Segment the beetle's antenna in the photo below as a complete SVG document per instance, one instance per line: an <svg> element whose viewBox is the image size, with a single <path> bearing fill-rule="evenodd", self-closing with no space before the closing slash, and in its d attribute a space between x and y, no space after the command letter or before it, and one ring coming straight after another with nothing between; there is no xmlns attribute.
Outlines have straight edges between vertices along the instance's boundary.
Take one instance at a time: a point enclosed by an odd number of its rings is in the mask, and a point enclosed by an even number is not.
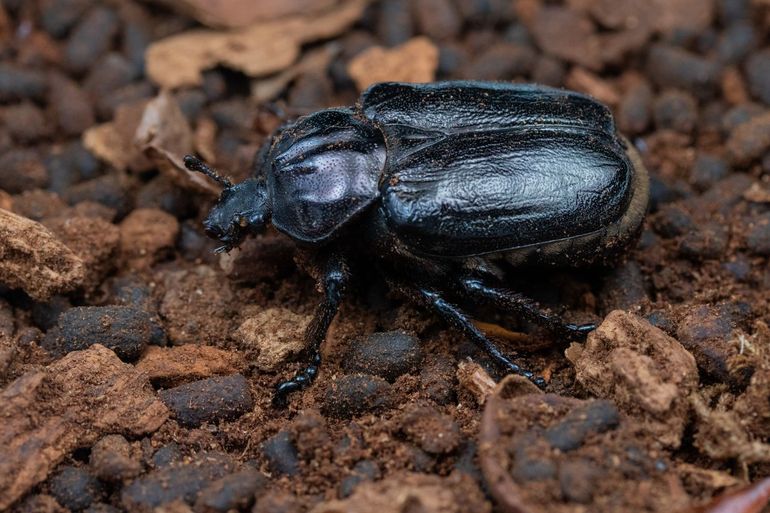
<svg viewBox="0 0 770 513"><path fill-rule="evenodd" d="M220 175L200 159L192 155L185 155L183 160L186 168L191 171L195 171L204 174L214 180L225 188L229 188L233 186L229 179Z"/></svg>

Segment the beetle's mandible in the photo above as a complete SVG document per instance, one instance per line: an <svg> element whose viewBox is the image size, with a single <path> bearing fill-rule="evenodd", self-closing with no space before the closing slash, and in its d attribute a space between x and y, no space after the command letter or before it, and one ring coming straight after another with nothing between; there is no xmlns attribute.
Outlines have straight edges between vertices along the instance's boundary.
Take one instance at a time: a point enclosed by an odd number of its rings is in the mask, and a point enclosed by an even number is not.
<svg viewBox="0 0 770 513"><path fill-rule="evenodd" d="M288 394L311 384L320 366L320 346L343 298L354 262L379 271L392 286L428 307L478 345L507 370L526 376L542 387L543 380L510 360L477 328L455 302L468 297L520 315L558 333L573 337L583 336L595 326L567 324L526 297L503 287L501 266L535 265L570 267L612 262L637 239L647 205L649 189L647 172L634 148L617 133L610 111L597 101L578 93L532 85L462 81L427 84L380 83L366 90L355 107L323 110L304 117L281 129L255 159L254 176L234 186L191 155L184 158L187 168L208 174L225 188L203 224L208 235L222 242L226 251L238 245L245 235L260 233L269 222L296 241L307 254L324 296L305 334L310 365L276 388L276 404L284 404Z"/></svg>

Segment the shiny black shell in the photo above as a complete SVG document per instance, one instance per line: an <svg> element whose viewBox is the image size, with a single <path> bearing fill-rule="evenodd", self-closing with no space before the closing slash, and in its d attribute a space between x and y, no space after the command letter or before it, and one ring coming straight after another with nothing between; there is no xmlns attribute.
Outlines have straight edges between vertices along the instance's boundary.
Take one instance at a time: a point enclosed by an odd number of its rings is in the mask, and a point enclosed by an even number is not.
<svg viewBox="0 0 770 513"><path fill-rule="evenodd" d="M376 208L388 231L411 252L427 256L459 258L492 253L525 254L527 247L542 255L573 250L600 249L604 245L623 244L640 226L647 200L647 175L632 149L618 135L609 109L594 100L578 93L532 85L479 82L445 82L432 84L379 83L365 91L355 109L324 111L302 119L285 133L273 147L272 190L274 224L297 240L319 244L328 241L365 210Z"/></svg>

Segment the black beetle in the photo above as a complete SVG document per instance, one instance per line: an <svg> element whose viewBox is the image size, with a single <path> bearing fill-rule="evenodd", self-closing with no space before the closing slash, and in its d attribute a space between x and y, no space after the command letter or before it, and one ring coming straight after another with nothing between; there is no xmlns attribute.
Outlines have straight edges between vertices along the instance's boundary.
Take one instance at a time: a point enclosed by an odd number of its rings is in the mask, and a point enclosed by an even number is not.
<svg viewBox="0 0 770 513"><path fill-rule="evenodd" d="M306 387L316 376L320 362L320 346L343 297L350 274L349 257L363 255L395 287L428 306L450 324L463 332L501 365L542 385L543 380L509 360L447 296L485 301L570 336L582 336L595 326L567 324L526 297L501 286L501 262L574 267L614 261L638 236L648 201L648 175L633 147L617 133L609 109L583 94L532 85L464 81L427 84L381 83L367 89L355 107L323 110L298 119L278 132L255 160L255 175L235 186L194 157L185 157L186 166L218 180L225 190L203 224L208 235L223 242L225 251L237 246L246 234L262 232L268 221L308 250L325 296L305 334L311 364L276 389L276 403L284 403L288 393Z"/></svg>

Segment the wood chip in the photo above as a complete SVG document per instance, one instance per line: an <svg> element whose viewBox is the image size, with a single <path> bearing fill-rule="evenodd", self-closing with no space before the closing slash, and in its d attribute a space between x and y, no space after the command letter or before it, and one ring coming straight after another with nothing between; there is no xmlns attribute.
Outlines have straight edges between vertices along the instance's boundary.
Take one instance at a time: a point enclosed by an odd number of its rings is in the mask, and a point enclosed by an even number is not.
<svg viewBox="0 0 770 513"><path fill-rule="evenodd" d="M458 366L457 377L459 382L462 387L470 391L475 398L478 404L484 404L488 396L494 393L497 384L481 366L475 362L461 361Z"/></svg>

